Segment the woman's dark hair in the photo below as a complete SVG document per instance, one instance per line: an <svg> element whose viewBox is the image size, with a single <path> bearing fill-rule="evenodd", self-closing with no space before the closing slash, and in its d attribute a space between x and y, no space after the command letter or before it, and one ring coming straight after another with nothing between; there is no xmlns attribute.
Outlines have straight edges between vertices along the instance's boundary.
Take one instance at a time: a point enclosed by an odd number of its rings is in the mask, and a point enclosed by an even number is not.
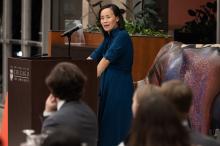
<svg viewBox="0 0 220 146"><path fill-rule="evenodd" d="M46 84L48 87L50 91L54 96L66 101L77 100L82 97L84 90L84 86L86 81L86 77L78 67L72 63L67 62L63 62L58 64L52 69L52 71L51 72L46 79Z"/></svg>
<svg viewBox="0 0 220 146"><path fill-rule="evenodd" d="M110 8L113 12L115 16L119 18L119 21L116 23L118 23L118 27L121 29L124 29L125 27L125 23L124 19L122 15L122 12L119 7L114 4L109 4L102 6L100 10L99 9L98 18L98 25L101 29L101 30L104 34L104 35L108 32L104 31L104 30L101 25L100 22L100 17L102 10L107 9L105 8Z"/></svg>
<svg viewBox="0 0 220 146"><path fill-rule="evenodd" d="M159 94L154 94L152 95L147 97L143 99L141 103L139 104L137 112L132 125L131 134L129 138L128 145L129 146L190 146L189 134L188 134L187 130L182 124L179 117L178 113L172 104L163 96Z"/></svg>

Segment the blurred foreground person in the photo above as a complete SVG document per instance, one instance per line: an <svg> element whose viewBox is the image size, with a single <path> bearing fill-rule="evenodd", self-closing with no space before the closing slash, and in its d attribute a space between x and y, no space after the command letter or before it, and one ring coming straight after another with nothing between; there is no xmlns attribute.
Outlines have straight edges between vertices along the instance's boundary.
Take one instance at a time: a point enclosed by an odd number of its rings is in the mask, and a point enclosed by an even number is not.
<svg viewBox="0 0 220 146"><path fill-rule="evenodd" d="M8 139L8 94L5 98L4 108L3 111L2 116L1 135L1 142L2 146L8 146L8 142L9 144Z"/></svg>
<svg viewBox="0 0 220 146"><path fill-rule="evenodd" d="M95 114L89 106L80 100L83 95L84 88L86 80L85 76L79 68L75 65L67 62L63 62L56 65L46 79L46 83L51 93L48 97L46 103L45 107L44 116L48 118L44 120L42 128L42 132L51 133L58 128L66 128L71 130L77 133L82 141L88 143L88 146L97 146L97 137L98 131L97 122L97 118Z"/></svg>
<svg viewBox="0 0 220 146"><path fill-rule="evenodd" d="M46 138L43 142L42 146L83 146L83 144L81 140L80 141L80 137L79 134L81 133L76 133L76 131L71 131L73 130L62 128L64 129L58 129L56 130ZM85 146L87 146L86 144Z"/></svg>
<svg viewBox="0 0 220 146"><path fill-rule="evenodd" d="M144 98L153 96L154 94L158 94L160 92L160 88L158 86L151 84L143 84L145 85L138 86L135 91L133 96L132 109L133 118L135 118L138 108L143 99ZM117 146L123 146L127 145L127 143L130 137L131 131L130 132L124 140L123 138L123 141Z"/></svg>
<svg viewBox="0 0 220 146"><path fill-rule="evenodd" d="M190 146L189 137L188 133L181 123L178 113L172 104L163 96L158 92L153 91L150 95L146 88L137 89L136 95L138 95L141 97L133 96L140 99L135 114L132 127L127 146ZM141 92L141 94L138 93Z"/></svg>
<svg viewBox="0 0 220 146"><path fill-rule="evenodd" d="M162 94L164 94L165 98L166 98L175 106L177 110L180 114L181 120L182 120L182 124L185 126L188 131L190 135L191 140L191 144L205 146L220 146L220 144L215 140L207 136L194 131L193 130L189 128L189 124L188 119L190 108L192 104L192 99L193 95L191 89L183 82L179 80L169 80L171 81L167 81L162 84L161 89Z"/></svg>

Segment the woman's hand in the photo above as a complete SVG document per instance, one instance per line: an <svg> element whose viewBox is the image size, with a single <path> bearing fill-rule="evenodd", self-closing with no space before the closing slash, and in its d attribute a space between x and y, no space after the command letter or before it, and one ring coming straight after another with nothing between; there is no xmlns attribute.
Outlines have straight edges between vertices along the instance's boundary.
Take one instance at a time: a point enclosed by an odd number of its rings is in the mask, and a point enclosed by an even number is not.
<svg viewBox="0 0 220 146"><path fill-rule="evenodd" d="M99 63L97 67L97 77L98 77L103 73L101 72L105 72L104 71L108 66L110 63L111 62L103 57Z"/></svg>

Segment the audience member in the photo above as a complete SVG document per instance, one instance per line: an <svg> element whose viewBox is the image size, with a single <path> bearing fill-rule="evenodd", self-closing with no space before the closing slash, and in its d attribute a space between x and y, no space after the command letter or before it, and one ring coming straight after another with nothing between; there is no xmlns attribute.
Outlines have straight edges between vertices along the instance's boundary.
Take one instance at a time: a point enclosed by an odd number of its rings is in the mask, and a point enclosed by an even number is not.
<svg viewBox="0 0 220 146"><path fill-rule="evenodd" d="M220 103L220 92L219 95L216 97L215 98L212 110L212 114L211 125L212 130L220 129L220 105L219 107Z"/></svg>
<svg viewBox="0 0 220 146"><path fill-rule="evenodd" d="M1 135L1 142L3 146L7 146L9 145L8 136L8 94L5 98L4 108L3 111L2 116Z"/></svg>
<svg viewBox="0 0 220 146"><path fill-rule="evenodd" d="M149 96L153 94L155 94L159 92L160 92L159 89L159 87L151 84L148 84L144 85L138 86L138 88L136 88L135 93L134 91L132 106L132 113L134 118L137 111L138 107L141 102L141 100L147 96ZM130 135L130 134L129 132L126 138L125 136L125 139L117 146L122 146L126 145L129 139Z"/></svg>
<svg viewBox="0 0 220 146"><path fill-rule="evenodd" d="M83 146L83 143L82 142L80 138L79 133L75 133L77 132L69 129L62 128L64 129L59 129L55 130L52 134L48 135L48 136L43 142L42 146ZM85 146L86 146L86 144L84 145Z"/></svg>
<svg viewBox="0 0 220 146"><path fill-rule="evenodd" d="M44 116L49 116L44 120L42 128L42 132L51 133L58 128L67 128L72 130L79 134L80 138L84 142L88 143L88 146L97 146L97 119L95 113L80 99L83 95L83 92L86 80L85 76L77 66L71 63L66 62L62 62L55 66L49 75L46 79L46 83L51 93L47 99L45 107ZM61 135L59 133L58 137Z"/></svg>
<svg viewBox="0 0 220 146"><path fill-rule="evenodd" d="M136 110L132 110L136 113L135 114L132 127L127 146L190 146L189 137L188 133L181 123L179 116L174 107L169 101L165 99L165 97L161 95L155 87L150 85L145 86L137 89L133 100L135 101L137 98L138 105Z"/></svg>
<svg viewBox="0 0 220 146"><path fill-rule="evenodd" d="M3 141L1 135L0 136L0 146L5 146L7 145L3 145Z"/></svg>
<svg viewBox="0 0 220 146"><path fill-rule="evenodd" d="M136 112L140 103L141 103L141 100L144 100L142 99L147 97L148 96L152 96L150 95L156 94L160 92L160 88L158 86L151 84L147 84L145 85L139 86L135 91L133 96L132 109L132 113L134 118L136 113Z"/></svg>
<svg viewBox="0 0 220 146"><path fill-rule="evenodd" d="M220 146L220 145L216 140L212 139L209 137L196 132L189 128L187 120L190 109L192 103L192 99L193 95L191 90L190 87L189 87L181 81L179 80L169 80L171 81L164 82L161 86L161 91L164 95L176 108L179 113L180 113L182 122L185 127L187 127L187 129L190 135L191 141L192 144L206 146Z"/></svg>

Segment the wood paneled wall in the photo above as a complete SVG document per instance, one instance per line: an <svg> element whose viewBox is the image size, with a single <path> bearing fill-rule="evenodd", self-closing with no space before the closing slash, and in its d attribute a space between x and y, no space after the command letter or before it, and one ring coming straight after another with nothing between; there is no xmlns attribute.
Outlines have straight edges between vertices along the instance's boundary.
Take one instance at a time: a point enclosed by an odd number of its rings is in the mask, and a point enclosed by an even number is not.
<svg viewBox="0 0 220 146"><path fill-rule="evenodd" d="M133 78L134 82L141 80L145 77L158 52L162 46L171 41L172 41L172 38L153 37L141 36L132 36L132 40L134 49L134 59L132 71ZM64 44L64 39L59 35L63 32L59 31L53 32L49 32L48 45L49 46L48 51L48 55L51 56L51 49L53 49L53 46L57 45ZM100 33L96 33L84 32L85 42L87 44L94 46L94 49L102 42L103 38L101 34Z"/></svg>

